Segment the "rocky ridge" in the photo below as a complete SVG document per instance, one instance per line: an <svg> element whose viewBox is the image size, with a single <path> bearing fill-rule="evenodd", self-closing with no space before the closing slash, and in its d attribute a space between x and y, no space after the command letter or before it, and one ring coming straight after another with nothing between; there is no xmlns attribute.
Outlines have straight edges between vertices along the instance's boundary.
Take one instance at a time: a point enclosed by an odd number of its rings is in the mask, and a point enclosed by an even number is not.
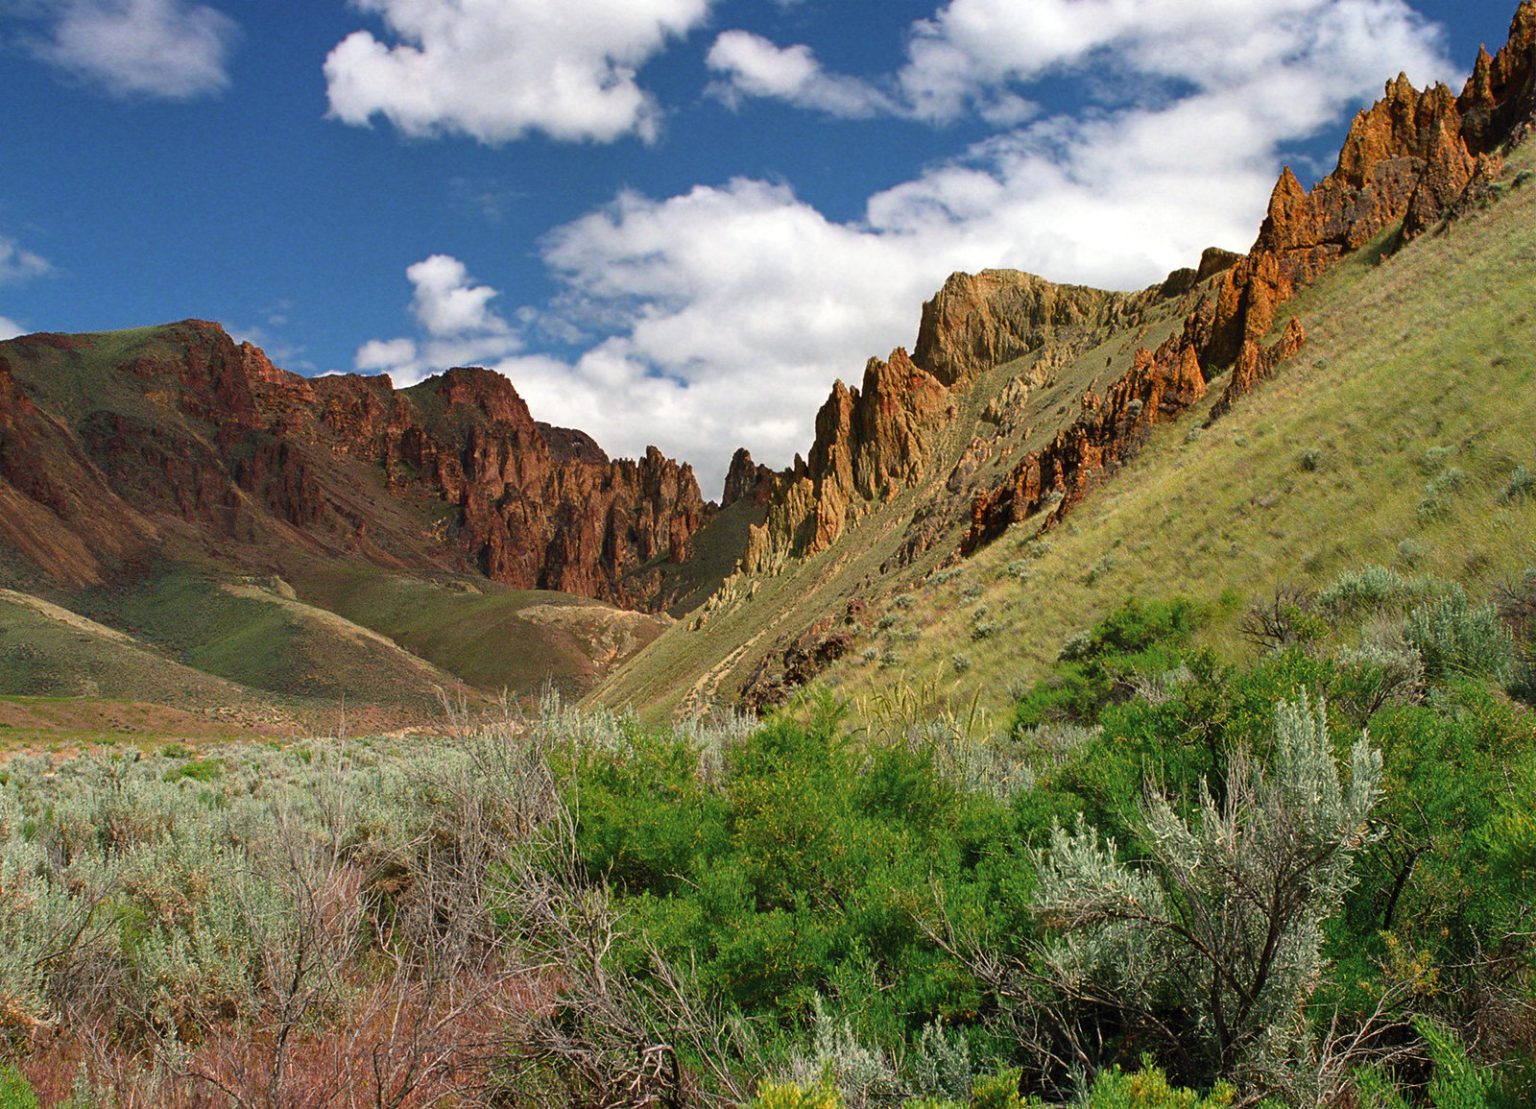
<svg viewBox="0 0 1536 1109"><path fill-rule="evenodd" d="M865 512L924 477L938 437L979 375L995 366L1045 350L1066 350L1078 336L1145 301L1206 289L1179 333L1154 349L1138 351L1129 371L1102 391L1083 396L1081 416L1043 448L1028 453L1000 483L974 491L967 551L1051 502L1059 515L1080 501L1097 474L1125 457L1150 426L1202 401L1216 376L1232 371L1212 413L1218 416L1305 343L1305 326L1293 318L1272 338L1282 306L1339 260L1392 232L1389 250L1433 229L1496 177L1502 164L1498 148L1522 135L1536 107L1536 2L1525 0L1514 17L1508 43L1494 56L1483 50L1461 95L1442 85L1418 91L1404 75L1388 83L1383 98L1354 119L1335 170L1308 192L1288 168L1280 176L1256 242L1245 256L1209 249L1198 268L1176 271L1159 287L1141 294L1112 294L1006 271L954 275L924 308L914 353L898 350L885 362L871 360L860 389L838 383L818 416L814 446L779 483L764 524L752 532L742 569L748 573L775 572L791 559L823 551Z"/></svg>
<svg viewBox="0 0 1536 1109"><path fill-rule="evenodd" d="M1443 86L1418 91L1404 76L1388 83L1383 98L1354 119L1336 168L1309 192L1288 169L1280 176L1256 241L1246 255L1208 249L1197 268L1175 271L1161 285L1138 294L1107 294L1005 272L953 276L925 307L914 354L891 357L914 368L903 393L891 375L852 390L838 383L817 421L816 444L778 487L763 525L752 532L742 570L749 575L782 572L792 560L825 551L851 526L908 487L924 490L895 554L879 567L884 575L952 533L956 518L969 517L957 554L965 555L1042 510L1048 527L1079 504L1099 480L1135 451L1152 427L1204 402L1214 420L1304 348L1306 325L1283 311L1289 300L1342 259L1368 247L1385 257L1415 238L1438 230L1497 189L1504 148L1524 137L1536 106L1536 2L1525 0L1514 18L1508 44L1493 56L1484 50L1460 96ZM1184 297L1183 321L1163 343L1136 350L1128 368L1102 388L1096 379L1076 398L1074 416L1052 429L1062 391L1049 389L1053 367L1075 362L1101 335L1145 333L1146 308ZM780 646L750 675L742 697L772 704L818 656L821 621ZM998 390L993 368L1018 359L1025 371ZM956 413L978 409L979 421L967 447ZM902 418L871 421L871 386L884 386L878 409ZM984 404L966 399L983 381L992 395ZM1037 446L1036 424L1050 437Z"/></svg>
<svg viewBox="0 0 1536 1109"><path fill-rule="evenodd" d="M168 522L238 562L240 546L274 535L331 552L359 555L380 565L472 570L518 588L552 589L635 607L661 608L656 579L636 572L654 559L686 560L693 535L712 517L691 470L651 449L639 460L611 460L583 433L537 424L509 380L489 370L456 369L400 391L385 377L339 375L310 379L279 369L255 346L237 343L215 323L188 321L160 329L136 350L97 366L96 337L33 335L0 345L0 497L9 507L0 535L50 574L76 586L100 580L106 563L149 551ZM89 402L52 404L47 375L95 374L100 383ZM54 548L83 549L84 556L60 560Z"/></svg>
<svg viewBox="0 0 1536 1109"><path fill-rule="evenodd" d="M1131 372L1113 387L1108 407L1086 401L1083 418L1043 450L1023 459L1003 483L977 494L964 549L974 549L1056 496L1058 517L1082 499L1095 472L1125 456L1148 426L1200 400L1214 377L1231 369L1224 392L1211 411L1216 419L1305 344L1305 325L1292 317L1271 344L1265 345L1286 303L1340 259L1391 233L1382 248L1389 251L1431 230L1499 173L1499 147L1522 138L1536 108L1536 3L1526 0L1516 13L1507 45L1494 57L1484 49L1460 98L1442 84L1420 92L1402 75L1387 84L1384 97L1354 119L1335 170L1308 192L1287 167L1278 181L1254 247L1234 264L1188 317L1180 334L1150 352L1139 352Z"/></svg>

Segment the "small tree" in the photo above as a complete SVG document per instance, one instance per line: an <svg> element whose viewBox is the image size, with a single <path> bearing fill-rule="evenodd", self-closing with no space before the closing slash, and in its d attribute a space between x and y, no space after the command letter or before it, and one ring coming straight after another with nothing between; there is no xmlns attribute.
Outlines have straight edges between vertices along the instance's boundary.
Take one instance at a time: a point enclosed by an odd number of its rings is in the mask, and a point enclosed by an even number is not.
<svg viewBox="0 0 1536 1109"><path fill-rule="evenodd" d="M1074 829L1057 828L1039 859L1035 911L1042 923L1060 934L1043 952L1045 974L1060 994L1086 1001L1097 1015L1098 1035L1108 1026L1133 1039L1160 1039L1164 1057L1182 1063L1198 1081L1228 1075L1263 1085L1273 1080L1300 1030L1301 1007L1317 986L1323 970L1322 927L1352 883L1351 861L1368 838L1367 818L1378 795L1382 762L1363 734L1353 747L1348 782L1341 782L1330 744L1325 707L1304 697L1275 709L1275 760L1267 772L1241 751L1232 758L1225 800L1219 803L1203 788L1196 811L1186 818L1164 793L1150 788L1141 807L1147 858L1128 863L1080 819ZM1077 1045L1077 1062L1087 1066L1093 1055Z"/></svg>

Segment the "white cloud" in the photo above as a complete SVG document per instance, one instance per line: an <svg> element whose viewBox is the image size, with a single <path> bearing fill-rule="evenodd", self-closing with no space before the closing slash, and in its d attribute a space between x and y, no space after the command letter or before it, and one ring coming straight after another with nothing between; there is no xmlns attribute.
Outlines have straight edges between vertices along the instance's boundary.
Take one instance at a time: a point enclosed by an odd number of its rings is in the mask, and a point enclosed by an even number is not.
<svg viewBox="0 0 1536 1109"><path fill-rule="evenodd" d="M220 91L230 84L226 64L239 30L232 19L215 8L182 0L62 0L47 38L36 47L39 56L63 70L98 85L114 95L182 100Z"/></svg>
<svg viewBox="0 0 1536 1109"><path fill-rule="evenodd" d="M30 332L25 326L7 317L0 316L0 342Z"/></svg>
<svg viewBox="0 0 1536 1109"><path fill-rule="evenodd" d="M408 267L406 274L414 289L411 310L422 333L420 340L404 337L385 340L375 339L362 343L353 360L358 371L390 373L397 386L411 384L434 372L454 366L486 364L503 358L522 348L522 340L490 306L498 291L488 286L475 284L463 262L448 255L433 255Z"/></svg>
<svg viewBox="0 0 1536 1109"><path fill-rule="evenodd" d="M1268 72L1305 70L1311 82L1304 96L1337 98L1341 84L1354 94L1364 61L1373 67L1367 76L1372 82L1404 68L1421 79L1445 74L1426 22L1402 0L1035 0L1027 5L1003 0L952 0L930 19L914 23L905 67L897 75L910 108L922 118L951 119L1014 83L1031 83L1072 70L1118 80L1128 73L1180 81L1206 91L1252 84Z"/></svg>
<svg viewBox="0 0 1536 1109"><path fill-rule="evenodd" d="M827 73L808 46L799 45L781 48L760 36L736 29L719 35L705 59L712 70L723 75L723 79L709 86L712 92L734 106L744 97L766 97L784 100L796 106L820 110L839 117L859 118L895 111L895 105L885 94L864 80Z"/></svg>
<svg viewBox="0 0 1536 1109"><path fill-rule="evenodd" d="M18 282L45 275L53 269L45 258L20 246L16 241L4 236L0 236L0 284Z"/></svg>
<svg viewBox="0 0 1536 1109"><path fill-rule="evenodd" d="M685 34L703 19L712 0L417 0L353 0L357 9L381 17L387 31L384 41L365 29L353 32L334 48L324 64L331 115L351 125L365 125L380 114L410 137L460 133L486 143L508 142L538 130L555 139L609 142L632 132L647 140L655 137L661 112L636 80L636 69L674 38Z"/></svg>
<svg viewBox="0 0 1536 1109"><path fill-rule="evenodd" d="M460 335L473 332L505 332L508 326L488 305L498 295L495 289L483 285L477 286L472 283L466 267L461 261L447 255L434 255L407 268L407 276L414 286L413 311L418 321L430 334L438 336Z"/></svg>
<svg viewBox="0 0 1536 1109"><path fill-rule="evenodd" d="M1334 96L1339 81L1354 87L1360 59L1390 59L1391 74L1404 67L1419 79L1444 75L1428 25L1402 0L1030 0L952 0L910 28L905 64L888 80L899 91L887 96L869 82L825 72L804 45L781 48L748 32L727 31L717 39L710 65L727 75L730 97L768 97L837 115L885 113L948 122L972 111L997 127L1016 126L1036 113L1036 104L1022 91L1047 80L1093 77L1096 92L1123 99L1131 88L1154 100L1169 95L1157 82L1175 81L1198 90L1218 90L1252 82L1270 68L1305 68L1326 87L1304 90L1305 97ZM1330 71L1329 60L1344 64L1341 72Z"/></svg>
<svg viewBox="0 0 1536 1109"><path fill-rule="evenodd" d="M391 340L369 340L360 347L355 356L355 368L363 372L396 371L415 362L418 357L418 348L414 340L407 338L399 338Z"/></svg>
<svg viewBox="0 0 1536 1109"><path fill-rule="evenodd" d="M1037 119L997 134L958 157L870 198L858 221L831 221L784 186L743 179L658 200L630 193L553 233L544 244L544 259L565 293L532 319L519 312L519 326L596 332L583 351L563 360L514 352L494 364L510 376L539 419L583 428L614 454L635 454L650 442L694 463L707 495L715 495L732 448L745 444L759 460L781 467L811 442L813 416L834 376L857 382L866 358L914 341L921 304L951 271L1013 266L1057 280L1115 288L1142 287L1195 260L1208 244L1243 250L1252 242L1286 149L1335 126L1405 63L1420 78L1452 75L1435 35L1399 4L1373 0L1293 0L1267 5L1268 20L1213 0L1208 4L1141 4L1137 11L1222 7L1240 32L1208 20L1203 41L1186 19L1186 40L1211 56L1177 62L1187 73L1157 100L1099 101L1071 115ZM1093 31L1097 63L1104 82L1127 72L1143 85L1176 63L1110 46L1098 30L1074 24L1059 33L1069 45ZM1083 0L1109 20L1130 4ZM1052 2L1042 6L1071 16L1077 5ZM1114 42L1147 43L1121 27ZM964 92L973 106L991 94Z"/></svg>

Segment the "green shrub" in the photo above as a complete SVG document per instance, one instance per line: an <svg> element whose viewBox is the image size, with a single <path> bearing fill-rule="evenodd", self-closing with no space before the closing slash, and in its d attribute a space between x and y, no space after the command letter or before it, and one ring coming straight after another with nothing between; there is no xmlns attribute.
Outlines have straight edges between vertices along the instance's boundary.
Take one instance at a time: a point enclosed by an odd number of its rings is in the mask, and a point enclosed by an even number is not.
<svg viewBox="0 0 1536 1109"><path fill-rule="evenodd" d="M1307 1004L1325 965L1321 929L1354 884L1355 858L1370 840L1367 820L1380 795L1382 759L1361 734L1349 751L1347 780L1338 768L1323 706L1305 698L1274 707L1272 765L1263 771L1245 751L1233 753L1220 803L1205 788L1192 800L1149 789L1140 811L1140 847L1148 857L1130 863L1084 819L1052 831L1049 849L1038 854L1034 911L1042 924L1060 936L1044 961L1068 988L1090 990L1114 1014L1108 1023L1194 1061L1207 1082L1229 1075L1255 1083L1276 1079L1286 1066L1282 1047L1294 1038L1296 1014ZM1070 1006L1059 1011L1055 1024L1079 1052L1096 1050L1102 1030L1074 1025Z"/></svg>
<svg viewBox="0 0 1536 1109"><path fill-rule="evenodd" d="M1084 577L1084 584L1092 585L1113 570L1118 561L1113 553L1107 553L1102 556L1089 568Z"/></svg>
<svg viewBox="0 0 1536 1109"><path fill-rule="evenodd" d="M39 1109L39 1102L31 1086L23 1076L10 1064L0 1063L0 1109Z"/></svg>
<svg viewBox="0 0 1536 1109"><path fill-rule="evenodd" d="M1467 484L1467 475L1457 467L1448 467L1425 483L1423 495L1416 509L1420 519L1427 520L1437 518L1449 511L1455 494Z"/></svg>
<svg viewBox="0 0 1536 1109"><path fill-rule="evenodd" d="M961 1102L969 1097L973 1080L973 1068L967 1041L959 1033L946 1030L940 1022L934 1021L924 1026L908 1059L907 1067L912 1091L920 1097Z"/></svg>
<svg viewBox="0 0 1536 1109"><path fill-rule="evenodd" d="M1428 1050L1434 1069L1427 1092L1434 1109L1489 1109L1489 1095L1493 1087L1493 1071L1474 1062L1468 1056L1464 1047L1450 1031L1430 1020L1421 1018L1414 1021L1414 1027Z"/></svg>
<svg viewBox="0 0 1536 1109"><path fill-rule="evenodd" d="M1088 1092L1087 1109L1226 1109L1235 1103L1236 1089L1224 1082L1218 1082L1209 1094L1203 1096L1195 1091L1171 1086L1162 1070L1147 1061L1137 1072L1127 1074L1115 1068L1099 1073Z"/></svg>
<svg viewBox="0 0 1536 1109"><path fill-rule="evenodd" d="M1460 674L1490 679L1503 684L1513 677L1514 645L1512 636L1502 623L1495 607L1490 604L1472 605L1461 590L1456 589L1411 610L1404 627L1404 637L1420 654L1427 674L1438 679Z"/></svg>
<svg viewBox="0 0 1536 1109"><path fill-rule="evenodd" d="M1529 498L1536 489L1536 475L1522 465L1515 465L1498 497L1500 503L1511 504Z"/></svg>
<svg viewBox="0 0 1536 1109"><path fill-rule="evenodd" d="M1425 449L1417 462L1418 468L1427 475L1433 475L1443 470L1449 459L1455 455L1455 448L1446 446L1436 446Z"/></svg>
<svg viewBox="0 0 1536 1109"><path fill-rule="evenodd" d="M1189 600L1181 598L1166 602L1127 601L1091 628L1071 638L1063 648L1053 673L1035 684L1015 708L1012 729L1016 735L1047 721L1066 720L1088 723L1096 721L1099 710L1117 694L1128 695L1130 688L1126 681L1133 672L1166 672L1178 668L1196 629L1206 620L1205 612Z"/></svg>
<svg viewBox="0 0 1536 1109"><path fill-rule="evenodd" d="M217 758L191 760L166 771L163 779L168 782L187 780L204 783L209 783L219 778L223 771L223 762Z"/></svg>
<svg viewBox="0 0 1536 1109"><path fill-rule="evenodd" d="M1359 617L1369 613L1397 611L1425 593L1425 582L1406 578L1392 569L1376 564L1343 573L1317 595L1318 604L1337 618Z"/></svg>
<svg viewBox="0 0 1536 1109"><path fill-rule="evenodd" d="M828 1082L824 1081L808 1090L795 1082L765 1082L760 1085L756 1094L747 1109L846 1109L846 1104L837 1088Z"/></svg>
<svg viewBox="0 0 1536 1109"><path fill-rule="evenodd" d="M971 638L975 640L984 640L997 634L1004 627L1000 622L982 618L974 620L971 629Z"/></svg>

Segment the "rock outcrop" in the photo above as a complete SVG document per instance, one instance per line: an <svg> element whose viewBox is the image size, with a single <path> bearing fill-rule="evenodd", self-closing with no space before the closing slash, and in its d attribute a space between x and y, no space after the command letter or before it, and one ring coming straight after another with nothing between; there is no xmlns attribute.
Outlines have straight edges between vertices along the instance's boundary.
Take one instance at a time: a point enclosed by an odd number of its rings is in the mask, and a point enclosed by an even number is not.
<svg viewBox="0 0 1536 1109"><path fill-rule="evenodd" d="M0 540L61 582L72 586L93 585L102 581L105 560L127 558L147 548L157 537L156 528L117 497L63 423L38 407L15 377L10 359L0 353ZM37 342L58 347L67 341L65 336L37 336Z"/></svg>
<svg viewBox="0 0 1536 1109"><path fill-rule="evenodd" d="M757 507L764 507L771 501L779 475L767 466L755 463L749 451L742 447L734 453L725 479L720 507L724 509L740 501L749 501Z"/></svg>
<svg viewBox="0 0 1536 1109"><path fill-rule="evenodd" d="M1081 416L1042 450L1030 452L1013 468L1006 480L991 490L978 493L973 501L970 527L962 549L966 553L1054 501L1056 514L1065 514L1083 498L1095 477L1127 456L1150 426L1179 414L1206 395L1206 382L1189 348L1174 348L1154 354L1145 350L1138 352L1133 369L1113 384L1103 398L1091 391L1081 399Z"/></svg>
<svg viewBox="0 0 1536 1109"><path fill-rule="evenodd" d="M1114 321L1139 298L1073 286L1059 286L1027 273L997 270L953 275L924 307L913 355L898 347L887 360L870 359L858 389L838 382L817 416L815 439L808 457L779 478L765 523L751 530L742 568L749 573L775 571L789 558L809 556L827 548L868 511L921 481L928 474L939 438L957 415L959 399L972 388L978 375L992 366L1036 353L1068 336Z"/></svg>
<svg viewBox="0 0 1536 1109"><path fill-rule="evenodd" d="M1057 518L1081 499L1095 474L1125 457L1147 426L1200 400L1213 376L1230 369L1226 387L1211 411L1216 419L1300 350L1307 337L1302 323L1293 317L1267 347L1284 305L1341 259L1390 234L1389 250L1437 227L1478 184L1497 176L1500 146L1522 138L1536 112L1536 0L1525 0L1515 17L1508 44L1494 57L1483 51L1460 98L1442 84L1420 92L1404 75L1387 84L1384 98L1355 117L1335 170L1308 192L1287 167L1275 187L1256 242L1248 254L1234 261L1208 252L1195 276L1170 275L1173 290L1193 288L1202 274L1225 271L1213 290L1188 317L1181 333L1152 352L1138 351L1132 370L1111 388L1107 404L1090 394L1079 419L1044 449L1025 457L1000 485L976 495L964 548L969 551L1054 500Z"/></svg>
<svg viewBox="0 0 1536 1109"><path fill-rule="evenodd" d="M1105 307L1106 294L1096 289L1053 283L1037 276L1012 271L988 270L975 275L960 273L952 275L933 299L925 304L912 361L949 387L983 370L1039 350L1064 331L1093 322Z"/></svg>
<svg viewBox="0 0 1536 1109"><path fill-rule="evenodd" d="M73 535L91 549L122 555L125 543L103 544L94 516L141 521L136 531L152 530L147 520L176 520L179 530L231 555L231 544L257 544L272 537L360 555L382 565L471 569L516 587L553 589L640 608L664 604L634 571L655 559L686 560L694 534L711 518L691 469L651 449L639 460L612 460L584 433L537 424L511 382L491 370L456 369L400 391L387 378L344 375L307 379L276 368L257 347L236 343L216 324L188 321L160 329L122 360L100 354L95 337L27 337L5 344L0 381L0 470L10 493L51 515L53 533ZM43 412L38 400L49 391L27 386L30 376L92 375L100 396L57 412ZM4 536L47 570L41 547Z"/></svg>
<svg viewBox="0 0 1536 1109"><path fill-rule="evenodd" d="M915 364L900 347L885 361L870 359L860 388L850 388L838 381L816 417L816 434L808 462L799 460L779 484L764 524L751 527L743 566L750 573L772 570L787 558L812 555L830 546L872 504L886 501L921 478L931 455L931 433L954 415L955 401L943 382Z"/></svg>
<svg viewBox="0 0 1536 1109"><path fill-rule="evenodd" d="M1459 97L1442 84L1420 91L1403 75L1388 84L1383 98L1355 117L1334 171L1308 192L1287 168L1277 184L1255 246L1226 276L1216 298L1187 329L1189 341L1207 375L1219 368L1237 366L1220 406L1226 408L1265 375L1250 372L1258 359L1257 347L1274 328L1280 307L1340 259L1397 228L1395 247L1436 227L1473 185L1496 176L1500 164L1499 148L1522 137L1536 111L1536 2L1525 0L1515 15L1507 44L1494 57L1481 50L1473 73Z"/></svg>

